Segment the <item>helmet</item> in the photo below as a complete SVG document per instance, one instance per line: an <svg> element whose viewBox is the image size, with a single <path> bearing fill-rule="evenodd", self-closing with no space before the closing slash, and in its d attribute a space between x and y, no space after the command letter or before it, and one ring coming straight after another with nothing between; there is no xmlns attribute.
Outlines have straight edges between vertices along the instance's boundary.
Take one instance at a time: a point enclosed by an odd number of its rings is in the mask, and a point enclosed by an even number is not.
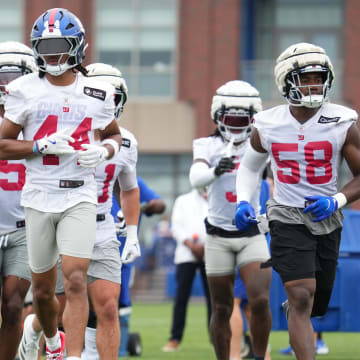
<svg viewBox="0 0 360 360"><path fill-rule="evenodd" d="M48 10L37 19L33 26L31 34L31 43L35 58L40 70L55 76L61 75L67 70L81 64L85 56L85 50L87 46L85 43L85 31L79 19L73 14L66 9L58 8ZM56 63L46 63L50 60L44 60L48 56L55 56ZM68 55L67 59L63 62L63 58Z"/></svg>
<svg viewBox="0 0 360 360"><path fill-rule="evenodd" d="M6 96L5 86L14 79L23 75L37 71L35 60L33 55L33 51L27 46L21 43L13 41L9 41L0 43L0 105L3 105L5 101L5 94Z"/></svg>
<svg viewBox="0 0 360 360"><path fill-rule="evenodd" d="M310 108L316 108L320 106L328 100L330 88L335 77L333 67L329 58L326 54L323 48L309 43L298 43L289 47L278 57L274 71L276 84L280 92L292 106L304 106ZM311 89L315 85L301 85L300 74L309 73L312 72L318 72L322 74L324 84L316 86L322 86L322 94L311 94ZM308 88L308 95L305 96L301 91L302 88Z"/></svg>
<svg viewBox="0 0 360 360"><path fill-rule="evenodd" d="M88 71L87 77L97 77L99 80L107 82L111 84L115 87L115 116L116 120L119 120L128 96L128 91L127 86L125 80L122 76L121 71L114 67L110 65L102 63L94 63L87 66L86 68Z"/></svg>
<svg viewBox="0 0 360 360"><path fill-rule="evenodd" d="M238 143L244 141L250 135L252 124L252 118L254 114L262 110L262 103L258 91L251 85L245 81L237 80L230 81L218 88L215 95L213 96L211 108L211 117L217 126L224 140L229 141L233 141L233 143Z"/></svg>

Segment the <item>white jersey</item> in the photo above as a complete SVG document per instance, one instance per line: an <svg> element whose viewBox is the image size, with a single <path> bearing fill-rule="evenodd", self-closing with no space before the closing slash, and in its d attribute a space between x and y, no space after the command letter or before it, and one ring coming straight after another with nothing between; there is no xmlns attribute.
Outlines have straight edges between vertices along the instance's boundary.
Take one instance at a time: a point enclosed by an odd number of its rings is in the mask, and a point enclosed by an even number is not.
<svg viewBox="0 0 360 360"><path fill-rule="evenodd" d="M304 197L314 195L331 196L337 192L337 174L342 157L341 152L349 128L357 119L358 115L353 109L334 104L324 104L314 116L303 124L299 123L291 114L289 105L281 105L259 113L255 115L255 126L258 130L262 146L270 154L272 171L274 176L274 200L282 205L304 208Z"/></svg>
<svg viewBox="0 0 360 360"><path fill-rule="evenodd" d="M0 235L14 231L19 227L16 225L24 220L24 209L20 204L21 192L25 182L26 169L24 160L0 160L0 231ZM2 121L2 117L0 117L0 125Z"/></svg>
<svg viewBox="0 0 360 360"><path fill-rule="evenodd" d="M232 156L235 156L235 161L236 167L232 172L226 173L216 178L208 187L207 193L209 206L208 215L208 220L210 224L228 231L237 231L236 226L232 223L236 209L236 179L237 169L246 150L249 145L249 140L236 147L234 145L232 151ZM226 151L228 143L224 142L221 136L208 136L210 137L196 139L193 143L193 156L194 160L204 159L211 167L215 167L222 157L227 156ZM254 208L259 212L259 201L261 181L259 175L259 182L251 203Z"/></svg>
<svg viewBox="0 0 360 360"><path fill-rule="evenodd" d="M109 84L85 77L79 74L74 83L68 86L54 86L44 76L41 80L36 72L19 78L10 83L7 87L8 94L5 106L5 117L22 127L23 136L25 140L36 140L66 128L69 129L69 133L76 141L71 144L75 150L81 150L81 144L94 143L94 129L104 129L114 118L114 88ZM25 207L30 207L43 212L61 212L80 202L86 201L96 204L96 185L94 177L94 169L82 167L77 163L78 153L57 156L53 155L42 156L38 155L26 157L26 181L22 195L21 204ZM74 188L68 188L60 187L66 180L83 181L84 185Z"/></svg>
<svg viewBox="0 0 360 360"><path fill-rule="evenodd" d="M97 214L101 214L105 215L105 221L97 221L97 228L95 244L104 243L116 238L114 221L111 213L113 193L114 185L116 180L121 178L122 174L128 173L136 171L137 155L137 142L133 134L120 126L122 137L122 145L120 150L113 158L102 163L96 169L95 176L97 187L98 204L97 209Z"/></svg>

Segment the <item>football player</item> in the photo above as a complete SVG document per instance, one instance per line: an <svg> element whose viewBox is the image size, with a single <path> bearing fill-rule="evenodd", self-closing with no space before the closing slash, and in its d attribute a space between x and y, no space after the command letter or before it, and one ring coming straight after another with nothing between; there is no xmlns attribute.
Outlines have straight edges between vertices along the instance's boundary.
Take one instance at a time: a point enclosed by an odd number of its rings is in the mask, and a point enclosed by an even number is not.
<svg viewBox="0 0 360 360"><path fill-rule="evenodd" d="M256 224L242 231L238 231L233 223L233 217L236 207L236 196L235 192L236 178L236 169L249 145L249 136L252 126L252 117L262 109L262 103L257 90L247 82L237 80L228 82L219 88L212 100L211 111L211 116L217 127L215 134L211 136L194 140L193 147L193 155L194 161L190 171L190 181L193 187L208 187L209 214L205 222L208 236L205 243L205 263L213 310L210 325L211 334L216 354L218 360L228 360L229 356L231 332L229 320L233 309L233 292L236 267L245 285L248 293L249 303L252 315L250 325L256 359L262 359L266 351L271 324L271 316L269 306L269 291L271 279L271 271L260 269L260 263L269 259L269 253L265 236L261 234ZM255 209L259 211L260 181L252 200Z"/></svg>
<svg viewBox="0 0 360 360"><path fill-rule="evenodd" d="M87 71L82 65L86 50L85 32L79 19L66 9L55 8L45 11L34 23L31 34L31 44L39 70L38 74L28 74L8 84L4 119L0 128L0 159L4 160L25 158L27 168L25 184L21 196L21 204L25 209L26 232L32 280L35 310L45 334L48 359L62 359L65 346L65 336L57 330L58 303L54 294L57 274L56 266L59 253L62 258L62 267L66 301L63 322L68 338L66 346L68 359L80 359L88 315L87 273L96 233L96 215L97 195L94 168L117 153L121 144L120 130L114 118L113 86L82 75ZM101 143L94 143L94 132L98 128ZM24 140L16 140L20 132L24 133Z"/></svg>
<svg viewBox="0 0 360 360"><path fill-rule="evenodd" d="M95 175L97 185L98 197L96 238L88 273L88 290L94 312L90 312L85 339L85 358L91 360L100 359L117 359L120 342L120 334L118 310L118 299L120 294L121 274L121 264L133 262L141 253L137 233L137 228L140 212L139 189L136 174L137 152L137 142L133 134L121 127L122 139L121 151L110 160L104 162L97 167ZM111 65L96 63L87 66L88 76L112 84L115 88L115 117L118 122L127 98L127 87L120 71ZM121 257L119 251L119 243L117 239L114 221L111 211L114 185L117 180L121 190L122 208L127 226L127 237Z"/></svg>
<svg viewBox="0 0 360 360"><path fill-rule="evenodd" d="M251 137L251 145L247 150L238 170L237 187L237 207L235 222L240 231L257 222L253 207L249 202L253 195L255 185L258 180L258 169L270 154L272 170L274 177L274 197L267 204L267 212L270 223L272 265L282 279L288 298L284 305L288 320L290 343L298 359L315 359L315 351L313 330L310 320L310 316L321 316L326 313L334 282L342 227L342 207L360 197L360 137L356 122L359 114L349 108L328 102L329 92L334 80L334 71L330 60L323 48L310 43L297 43L287 48L277 59L275 69L275 79L278 89L288 102L288 105L280 105L255 115L255 127ZM338 192L337 187L338 168L344 157L355 177Z"/></svg>
<svg viewBox="0 0 360 360"><path fill-rule="evenodd" d="M0 347L3 358L11 359L15 357L21 334L22 309L27 291L30 285L31 276L28 261L25 230L24 209L20 205L21 191L25 182L25 175L26 169L24 160L0 160L0 282L0 291L2 298L1 311L2 321L0 331ZM32 50L27 46L19 42L7 41L0 44L0 125L3 120L6 95L5 86L17 78L37 71L36 65Z"/></svg>

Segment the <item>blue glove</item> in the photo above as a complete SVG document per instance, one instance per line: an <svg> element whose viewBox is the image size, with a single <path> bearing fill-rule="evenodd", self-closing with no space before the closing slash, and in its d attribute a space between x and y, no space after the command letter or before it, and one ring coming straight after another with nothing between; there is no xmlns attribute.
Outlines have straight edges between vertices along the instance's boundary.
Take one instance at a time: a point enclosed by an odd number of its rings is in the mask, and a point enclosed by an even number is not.
<svg viewBox="0 0 360 360"><path fill-rule="evenodd" d="M310 213L315 216L312 221L317 222L321 221L327 218L332 214L338 209L338 204L337 200L333 197L329 196L320 196L317 195L313 196L306 196L304 199L312 203L303 209L303 213Z"/></svg>
<svg viewBox="0 0 360 360"><path fill-rule="evenodd" d="M253 224L257 224L257 222L254 209L253 208L249 202L245 201L240 201L240 202L237 206L236 212L235 215L235 224L237 228L241 231L243 231L249 229Z"/></svg>

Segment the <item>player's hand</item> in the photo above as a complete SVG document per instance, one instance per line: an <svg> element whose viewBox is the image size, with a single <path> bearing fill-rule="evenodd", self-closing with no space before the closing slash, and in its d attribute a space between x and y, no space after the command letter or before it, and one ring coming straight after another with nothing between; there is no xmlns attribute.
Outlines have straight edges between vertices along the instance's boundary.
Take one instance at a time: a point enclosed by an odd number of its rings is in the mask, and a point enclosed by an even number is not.
<svg viewBox="0 0 360 360"><path fill-rule="evenodd" d="M93 144L82 144L81 147L86 150L84 151L80 151L78 157L78 162L80 166L92 168L97 166L107 159L109 155L109 153L105 146Z"/></svg>
<svg viewBox="0 0 360 360"><path fill-rule="evenodd" d="M75 142L74 138L73 138L65 133L69 130L67 129L62 130L54 133L50 135L35 141L34 144L34 151L43 155L52 154L54 155L69 154L75 153L75 149L68 144Z"/></svg>
<svg viewBox="0 0 360 360"><path fill-rule="evenodd" d="M116 231L117 235L122 237L126 237L127 233L126 223L125 220L124 215L121 209L117 212L116 216L119 222L115 222Z"/></svg>
<svg viewBox="0 0 360 360"><path fill-rule="evenodd" d="M314 222L318 222L323 220L327 218L332 214L338 209L338 204L337 200L333 197L329 196L320 196L317 195L313 196L305 196L305 200L312 203L304 208L303 213L310 213L315 216L312 220Z"/></svg>
<svg viewBox="0 0 360 360"><path fill-rule="evenodd" d="M124 247L122 251L121 258L122 263L131 263L137 258L141 256L141 252L138 238L137 233L137 226L133 225L129 225L128 227L127 225L127 236L126 241Z"/></svg>
<svg viewBox="0 0 360 360"><path fill-rule="evenodd" d="M234 169L235 169L235 164L232 157L225 157L221 158L218 164L215 168L215 172L214 170L216 176L220 176L225 173L230 172Z"/></svg>
<svg viewBox="0 0 360 360"><path fill-rule="evenodd" d="M253 224L257 224L257 220L255 214L255 212L252 206L249 202L245 201L240 201L240 202L237 206L235 216L235 224L237 228L241 231L243 231L249 229Z"/></svg>

